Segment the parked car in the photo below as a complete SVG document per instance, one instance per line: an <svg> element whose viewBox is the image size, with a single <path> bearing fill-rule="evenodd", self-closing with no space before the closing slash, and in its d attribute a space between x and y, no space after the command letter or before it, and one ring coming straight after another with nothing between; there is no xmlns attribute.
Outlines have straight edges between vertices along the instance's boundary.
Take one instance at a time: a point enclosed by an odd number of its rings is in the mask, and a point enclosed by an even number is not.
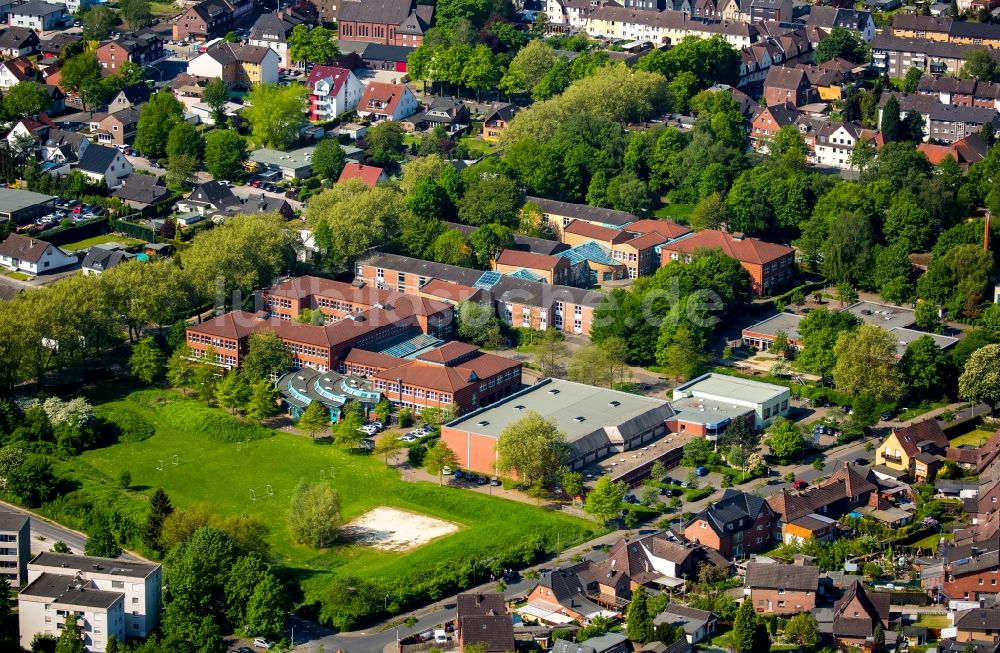
<svg viewBox="0 0 1000 653"><path fill-rule="evenodd" d="M497 487L501 485L501 483L498 478L494 476L490 479L489 484L492 486Z"/></svg>
<svg viewBox="0 0 1000 653"><path fill-rule="evenodd" d="M446 465L442 469L442 474L445 475L451 475L452 471L451 467Z"/></svg>
<svg viewBox="0 0 1000 653"><path fill-rule="evenodd" d="M460 480L464 478L464 475L461 469L456 468L453 473L454 478Z"/></svg>
<svg viewBox="0 0 1000 653"><path fill-rule="evenodd" d="M482 486L486 485L489 481L485 476L477 476L476 480L475 478L475 483L480 486Z"/></svg>
<svg viewBox="0 0 1000 653"><path fill-rule="evenodd" d="M384 429L385 427L384 423L380 421L376 420L371 422L370 421L369 425L374 426L380 430Z"/></svg>
<svg viewBox="0 0 1000 653"><path fill-rule="evenodd" d="M888 421L892 420L895 416L894 412L890 411L889 411L882 413L880 416L881 421Z"/></svg>
<svg viewBox="0 0 1000 653"><path fill-rule="evenodd" d="M793 488L797 490L801 490L807 487L808 484L803 480L796 480L793 484Z"/></svg>
<svg viewBox="0 0 1000 653"><path fill-rule="evenodd" d="M249 183L249 187L250 186L254 188L259 188L262 184L261 180L257 179L255 179Z"/></svg>
<svg viewBox="0 0 1000 653"><path fill-rule="evenodd" d="M675 483L674 479L671 478L673 477L667 476L662 479L663 483L667 484L671 484Z"/></svg>
<svg viewBox="0 0 1000 653"><path fill-rule="evenodd" d="M697 476L701 477L706 476L709 472L709 471L706 467L702 466L698 466L695 471L696 471Z"/></svg>
<svg viewBox="0 0 1000 653"><path fill-rule="evenodd" d="M637 504L640 502L634 494L629 494L624 497L624 501L627 503L633 504Z"/></svg>
<svg viewBox="0 0 1000 653"><path fill-rule="evenodd" d="M274 646L264 638L254 638L253 645L255 648L270 649Z"/></svg>
<svg viewBox="0 0 1000 653"><path fill-rule="evenodd" d="M408 443L416 442L417 438L409 434L398 437L397 436L397 440L402 441Z"/></svg>

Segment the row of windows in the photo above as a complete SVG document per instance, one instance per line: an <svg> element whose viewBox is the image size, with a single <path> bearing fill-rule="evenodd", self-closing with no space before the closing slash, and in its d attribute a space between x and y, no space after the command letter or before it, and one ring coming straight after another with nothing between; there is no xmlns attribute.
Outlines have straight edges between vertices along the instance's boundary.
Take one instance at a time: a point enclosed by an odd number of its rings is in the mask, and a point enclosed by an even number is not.
<svg viewBox="0 0 1000 653"><path fill-rule="evenodd" d="M283 308L290 309L292 305L290 300L286 298L274 297L269 297L267 303L268 307L273 308Z"/></svg>
<svg viewBox="0 0 1000 653"><path fill-rule="evenodd" d="M236 343L229 340L224 340L196 333L188 333L188 342L195 344L211 345L217 349L222 349L236 351Z"/></svg>
<svg viewBox="0 0 1000 653"><path fill-rule="evenodd" d="M329 357L329 349L295 343L290 343L286 342L288 349L294 354L298 354L315 357Z"/></svg>

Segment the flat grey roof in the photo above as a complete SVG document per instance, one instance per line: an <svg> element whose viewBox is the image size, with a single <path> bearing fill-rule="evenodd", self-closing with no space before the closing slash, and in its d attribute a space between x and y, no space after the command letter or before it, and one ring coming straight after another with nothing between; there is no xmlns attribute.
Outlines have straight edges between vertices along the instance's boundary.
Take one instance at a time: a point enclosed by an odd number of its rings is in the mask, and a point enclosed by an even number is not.
<svg viewBox="0 0 1000 653"><path fill-rule="evenodd" d="M26 208L51 201L56 200L56 196L42 194L29 191L0 187L0 213L13 213Z"/></svg>
<svg viewBox="0 0 1000 653"><path fill-rule="evenodd" d="M913 309L866 301L860 301L843 309L852 313L863 322L880 326L888 330L898 327L910 327L915 321L915 313Z"/></svg>
<svg viewBox="0 0 1000 653"><path fill-rule="evenodd" d="M302 168L311 165L311 158L315 150L315 146L310 146L286 152L267 148L257 149L250 153L249 159L255 162L282 168Z"/></svg>
<svg viewBox="0 0 1000 653"><path fill-rule="evenodd" d="M29 521L29 516L11 512L0 512L0 531L4 531L8 532L15 531L19 531L24 524Z"/></svg>
<svg viewBox="0 0 1000 653"><path fill-rule="evenodd" d="M674 389L674 397L675 401L685 397L704 395L729 398L760 404L774 399L784 394L790 394L789 388L781 386L732 376L709 373L695 379Z"/></svg>
<svg viewBox="0 0 1000 653"><path fill-rule="evenodd" d="M546 379L496 403L463 416L449 423L448 427L497 438L507 426L521 418L529 411L536 411L544 417L555 421L570 444L609 427L616 428L638 418L649 417L653 421L665 422L673 413L669 403L663 400L557 379Z"/></svg>
<svg viewBox="0 0 1000 653"><path fill-rule="evenodd" d="M913 329L897 327L889 330L890 334L897 340L897 351L900 355L904 354L909 344L923 336L930 336L939 347L944 350L953 346L960 340L954 337L920 331Z"/></svg>
<svg viewBox="0 0 1000 653"><path fill-rule="evenodd" d="M741 406L715 400L692 397L687 397L672 401L671 404L679 419L683 422L711 425L718 425L725 420L731 420L745 415L749 412L753 412L753 408L745 405Z"/></svg>
<svg viewBox="0 0 1000 653"><path fill-rule="evenodd" d="M74 576L48 573L42 573L39 577L20 592L18 596L28 596L48 599L57 604L73 606L100 608L108 608L124 598L124 592L118 592L94 589L86 587L86 583L78 580Z"/></svg>
<svg viewBox="0 0 1000 653"><path fill-rule="evenodd" d="M742 331L755 333L775 337L779 331L784 332L790 340L798 340L798 327L804 316L792 313L782 312L746 328Z"/></svg>
<svg viewBox="0 0 1000 653"><path fill-rule="evenodd" d="M161 567L158 563L145 563L129 560L105 558L48 552L43 552L30 561L29 565L41 566L93 573L99 573L138 578L145 578Z"/></svg>

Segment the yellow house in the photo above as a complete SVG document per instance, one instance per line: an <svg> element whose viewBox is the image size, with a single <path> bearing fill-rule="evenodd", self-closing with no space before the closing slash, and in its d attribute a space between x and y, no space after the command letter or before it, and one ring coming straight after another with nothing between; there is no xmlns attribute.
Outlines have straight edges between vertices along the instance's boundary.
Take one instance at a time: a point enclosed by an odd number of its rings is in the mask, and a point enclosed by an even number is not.
<svg viewBox="0 0 1000 653"><path fill-rule="evenodd" d="M884 465L890 469L906 473L913 479L923 481L931 480L941 466L948 443L947 437L934 417L902 428L894 429L879 446L876 453L876 465Z"/></svg>

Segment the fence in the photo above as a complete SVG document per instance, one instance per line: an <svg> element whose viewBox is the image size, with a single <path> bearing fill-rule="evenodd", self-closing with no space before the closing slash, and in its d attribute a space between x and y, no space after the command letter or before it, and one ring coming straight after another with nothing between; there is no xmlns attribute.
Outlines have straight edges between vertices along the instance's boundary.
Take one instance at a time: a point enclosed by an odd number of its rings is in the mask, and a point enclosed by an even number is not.
<svg viewBox="0 0 1000 653"><path fill-rule="evenodd" d="M56 246L61 246L108 233L108 221L104 218L94 218L93 220L64 227L59 226L41 233L39 238Z"/></svg>
<svg viewBox="0 0 1000 653"><path fill-rule="evenodd" d="M438 642L431 640L414 644L405 644L399 643L397 647L398 653L418 653L434 649L438 649L442 651L447 651L456 649L456 643L453 639L446 642Z"/></svg>
<svg viewBox="0 0 1000 653"><path fill-rule="evenodd" d="M157 235L154 229L146 226L120 219L116 220L112 223L112 230L121 232L150 243L155 243Z"/></svg>

